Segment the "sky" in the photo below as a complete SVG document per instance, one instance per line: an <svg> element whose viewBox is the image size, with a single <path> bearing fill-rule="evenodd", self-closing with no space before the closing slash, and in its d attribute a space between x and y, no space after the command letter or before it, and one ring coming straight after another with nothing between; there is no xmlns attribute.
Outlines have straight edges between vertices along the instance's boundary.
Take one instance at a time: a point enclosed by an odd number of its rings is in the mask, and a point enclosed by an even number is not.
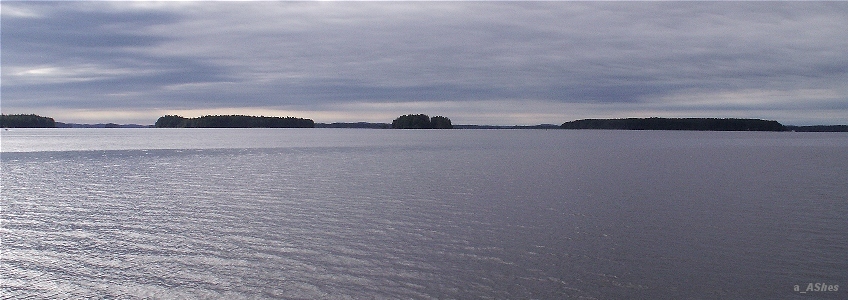
<svg viewBox="0 0 848 300"><path fill-rule="evenodd" d="M31 113L52 117L60 122L85 123L153 124L160 115L175 114L187 117L226 114L303 117L320 122L390 122L399 115L420 113L450 117L454 124L520 125L557 124L582 118L684 117L755 118L775 120L787 125L848 124L848 2L126 2L29 2L1 1L0 6L0 84L0 111L5 114Z"/></svg>

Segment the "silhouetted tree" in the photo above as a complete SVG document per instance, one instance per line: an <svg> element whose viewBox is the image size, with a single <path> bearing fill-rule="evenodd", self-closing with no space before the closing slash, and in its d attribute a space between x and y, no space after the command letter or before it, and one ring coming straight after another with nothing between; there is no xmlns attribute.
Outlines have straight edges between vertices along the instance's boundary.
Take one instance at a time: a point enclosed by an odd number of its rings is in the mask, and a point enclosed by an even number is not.
<svg viewBox="0 0 848 300"><path fill-rule="evenodd" d="M431 128L436 129L452 129L453 127L449 118L441 116L435 116L430 119Z"/></svg>
<svg viewBox="0 0 848 300"><path fill-rule="evenodd" d="M391 128L396 129L451 129L452 127L450 119L442 116L438 116L431 118L425 114L410 114L401 116L393 120Z"/></svg>
<svg viewBox="0 0 848 300"><path fill-rule="evenodd" d="M34 114L16 114L12 115L0 115L0 127L7 128L52 128L56 127L55 120L52 118L39 116Z"/></svg>
<svg viewBox="0 0 848 300"><path fill-rule="evenodd" d="M407 115L404 115L397 118L392 122L392 129L427 129L431 128L429 116L422 114L411 114Z"/></svg>
<svg viewBox="0 0 848 300"><path fill-rule="evenodd" d="M158 128L178 128L187 127L186 125L187 119L183 117L175 115L166 115L161 117L155 122L154 126Z"/></svg>

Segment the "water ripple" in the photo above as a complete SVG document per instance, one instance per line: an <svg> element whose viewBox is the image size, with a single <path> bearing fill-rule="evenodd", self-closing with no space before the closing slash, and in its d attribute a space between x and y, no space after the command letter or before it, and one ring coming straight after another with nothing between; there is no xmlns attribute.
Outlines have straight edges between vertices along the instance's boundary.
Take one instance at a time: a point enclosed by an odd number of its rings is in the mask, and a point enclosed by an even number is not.
<svg viewBox="0 0 848 300"><path fill-rule="evenodd" d="M810 148L739 148L738 143L709 148L707 152L691 147L669 148L672 142L653 144L617 135L612 138L560 137L546 132L543 140L514 135L514 144L495 146L505 140L464 135L474 147L459 142L445 149L402 146L220 149L72 151L3 153L1 290L2 299L104 298L139 299L257 299L536 298L559 299L690 297L792 296L787 287L807 279L839 283L846 278L844 225L847 150L829 145ZM785 162L795 175L753 179L782 170L775 162ZM763 284L751 290L752 280ZM609 146L609 153L594 150Z"/></svg>

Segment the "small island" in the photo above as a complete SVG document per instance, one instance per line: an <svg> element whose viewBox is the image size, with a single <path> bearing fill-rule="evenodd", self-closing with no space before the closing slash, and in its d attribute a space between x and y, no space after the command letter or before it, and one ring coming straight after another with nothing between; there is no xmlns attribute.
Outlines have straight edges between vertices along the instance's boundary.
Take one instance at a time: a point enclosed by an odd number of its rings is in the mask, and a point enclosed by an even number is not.
<svg viewBox="0 0 848 300"><path fill-rule="evenodd" d="M275 117L235 115L211 115L194 118L187 118L175 115L166 115L158 119L154 126L157 128L314 128L315 124L313 120L293 117Z"/></svg>
<svg viewBox="0 0 848 300"><path fill-rule="evenodd" d="M563 123L560 127L564 129L595 129L618 130L680 130L703 131L787 131L786 127L777 121L754 119L714 118L661 118L653 117L651 118L602 119L587 119L579 120Z"/></svg>
<svg viewBox="0 0 848 300"><path fill-rule="evenodd" d="M441 116L435 116L431 118L425 114L410 114L408 115L404 115L397 118L392 122L391 127L393 129L452 129L453 126L449 118Z"/></svg>

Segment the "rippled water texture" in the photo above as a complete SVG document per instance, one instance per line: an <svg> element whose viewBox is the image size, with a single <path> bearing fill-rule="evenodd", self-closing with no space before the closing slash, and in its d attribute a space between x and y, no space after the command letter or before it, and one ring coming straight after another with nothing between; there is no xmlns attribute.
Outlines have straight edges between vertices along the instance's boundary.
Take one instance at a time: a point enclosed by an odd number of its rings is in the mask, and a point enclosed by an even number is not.
<svg viewBox="0 0 848 300"><path fill-rule="evenodd" d="M14 129L2 133L2 272L2 298L226 298L351 299L374 298L618 299L627 298L728 299L775 298L845 298L848 293L848 187L848 135L837 133L660 132L537 130L461 130L235 129ZM808 283L839 284L838 292L794 292L794 284L804 290Z"/></svg>

